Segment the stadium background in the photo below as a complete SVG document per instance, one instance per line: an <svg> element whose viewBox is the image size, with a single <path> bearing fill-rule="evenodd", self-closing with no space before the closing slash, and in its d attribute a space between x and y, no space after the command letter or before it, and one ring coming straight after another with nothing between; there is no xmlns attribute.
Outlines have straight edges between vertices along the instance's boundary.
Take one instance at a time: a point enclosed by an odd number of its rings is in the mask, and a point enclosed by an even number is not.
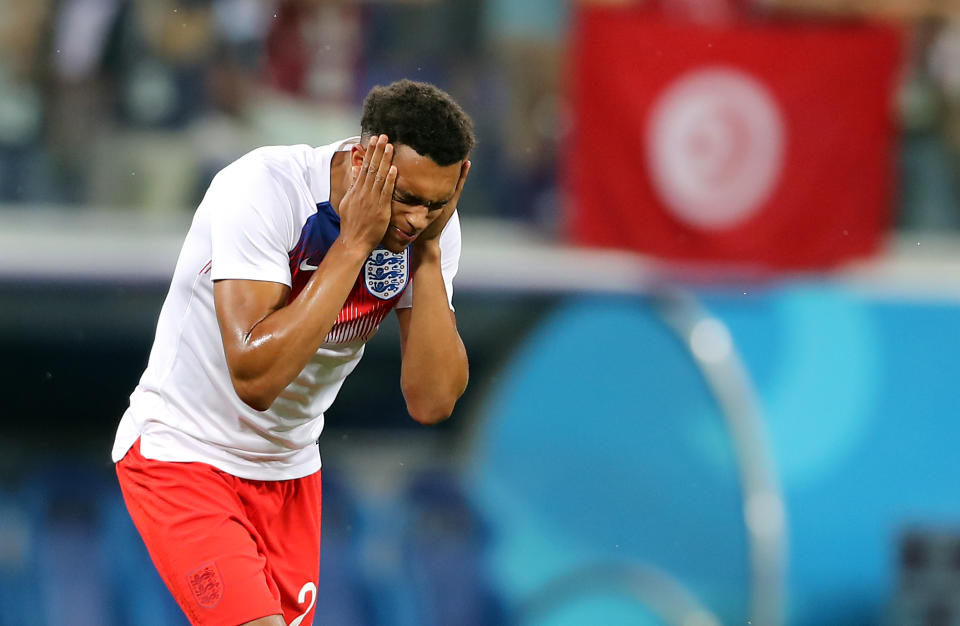
<svg viewBox="0 0 960 626"><path fill-rule="evenodd" d="M0 499L0 624L139 625L185 623L153 570L121 503L108 457L113 430L146 360L159 308L194 206L215 170L257 144L321 143L355 133L363 93L401 76L431 81L450 91L474 118L480 141L462 207L465 241L456 299L459 325L471 359L471 385L450 422L427 430L406 418L399 390L396 327L387 322L329 414L321 445L325 484L323 561L316 624L960 624L960 476L957 378L960 347L957 156L960 89L960 11L954 4L888 0L661 0L657 2L446 1L0 0ZM673 76L656 86L649 75L735 64L786 112L772 136L741 134L786 165L732 208L762 213L723 224L690 221L646 134ZM746 159L747 190L763 164ZM770 189L799 174L787 192ZM807 47L788 51L800 32ZM777 92L792 77L801 88Z"/></svg>

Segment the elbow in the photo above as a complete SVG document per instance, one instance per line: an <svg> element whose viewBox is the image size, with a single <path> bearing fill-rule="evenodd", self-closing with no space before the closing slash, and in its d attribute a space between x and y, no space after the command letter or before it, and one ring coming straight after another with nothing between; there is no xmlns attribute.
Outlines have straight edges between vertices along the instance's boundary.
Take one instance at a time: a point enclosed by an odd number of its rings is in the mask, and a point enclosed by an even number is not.
<svg viewBox="0 0 960 626"><path fill-rule="evenodd" d="M462 374L441 382L430 384L425 383L425 376L418 377L401 374L401 388L406 404L408 412L413 419L422 425L434 425L444 421L450 417L457 402L466 389L468 381L468 375L464 367Z"/></svg>
<svg viewBox="0 0 960 626"><path fill-rule="evenodd" d="M261 412L268 410L272 406L273 400L261 397L247 397L241 396L241 400L248 406L256 411Z"/></svg>
<svg viewBox="0 0 960 626"><path fill-rule="evenodd" d="M426 407L412 406L408 403L407 408L410 415L414 420L423 425L435 425L448 419L452 413L453 409L453 405L445 406L434 406Z"/></svg>
<svg viewBox="0 0 960 626"><path fill-rule="evenodd" d="M261 386L253 382L233 380L233 386L238 396L244 404L255 410L260 412L268 410L276 399L277 394L269 392Z"/></svg>
<svg viewBox="0 0 960 626"><path fill-rule="evenodd" d="M431 395L425 397L410 393L404 393L408 413L414 420L423 425L434 425L444 421L450 417L453 412L456 403L462 392L448 394L443 396Z"/></svg>

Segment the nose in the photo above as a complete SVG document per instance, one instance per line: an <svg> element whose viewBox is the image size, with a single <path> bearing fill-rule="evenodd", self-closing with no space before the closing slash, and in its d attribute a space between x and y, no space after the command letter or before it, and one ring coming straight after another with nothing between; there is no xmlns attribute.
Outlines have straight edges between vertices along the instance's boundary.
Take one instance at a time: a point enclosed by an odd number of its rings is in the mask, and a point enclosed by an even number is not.
<svg viewBox="0 0 960 626"><path fill-rule="evenodd" d="M418 206L419 207L414 207L406 214L406 221L413 230L418 232L426 228L430 221L426 207Z"/></svg>

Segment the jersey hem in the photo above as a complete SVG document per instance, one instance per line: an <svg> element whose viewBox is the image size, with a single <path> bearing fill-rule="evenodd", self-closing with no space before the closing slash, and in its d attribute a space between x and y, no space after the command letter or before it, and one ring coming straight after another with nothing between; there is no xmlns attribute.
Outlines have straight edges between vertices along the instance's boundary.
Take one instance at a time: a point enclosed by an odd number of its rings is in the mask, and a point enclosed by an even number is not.
<svg viewBox="0 0 960 626"><path fill-rule="evenodd" d="M307 453L311 458L307 461L294 464L287 464L282 461L252 461L235 463L226 458L193 450L178 449L174 451L156 443L154 435L158 434L190 439L195 445L208 447L225 455L231 454L221 448L205 444L181 431L166 428L160 433L143 433L129 414L125 414L118 429L111 456L113 462L117 463L123 459L139 438L140 452L144 458L163 462L186 463L197 462L209 465L238 478L251 480L274 481L293 480L314 474L323 467L318 448L314 454ZM283 464L282 467L271 467L270 463ZM294 452L301 453L310 449L303 448Z"/></svg>

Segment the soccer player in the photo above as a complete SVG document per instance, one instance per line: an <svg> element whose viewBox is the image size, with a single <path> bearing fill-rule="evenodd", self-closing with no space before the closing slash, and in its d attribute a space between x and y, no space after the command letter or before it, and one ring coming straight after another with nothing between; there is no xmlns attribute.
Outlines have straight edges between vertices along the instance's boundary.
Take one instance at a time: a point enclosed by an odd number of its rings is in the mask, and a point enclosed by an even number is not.
<svg viewBox="0 0 960 626"><path fill-rule="evenodd" d="M475 142L471 120L447 94L431 85L406 80L371 90L364 103L360 136L315 148L306 145L258 148L225 168L212 181L187 234L160 317L148 365L119 424L113 455L124 500L161 576L192 623L210 625L302 626L311 624L316 603L320 548L321 462L317 444L326 411L363 354L364 345L391 309L396 311L401 334L401 387L410 416L426 425L447 419L468 381L468 363L451 305L452 281L458 267L461 241L456 206L470 167L468 156Z"/></svg>

